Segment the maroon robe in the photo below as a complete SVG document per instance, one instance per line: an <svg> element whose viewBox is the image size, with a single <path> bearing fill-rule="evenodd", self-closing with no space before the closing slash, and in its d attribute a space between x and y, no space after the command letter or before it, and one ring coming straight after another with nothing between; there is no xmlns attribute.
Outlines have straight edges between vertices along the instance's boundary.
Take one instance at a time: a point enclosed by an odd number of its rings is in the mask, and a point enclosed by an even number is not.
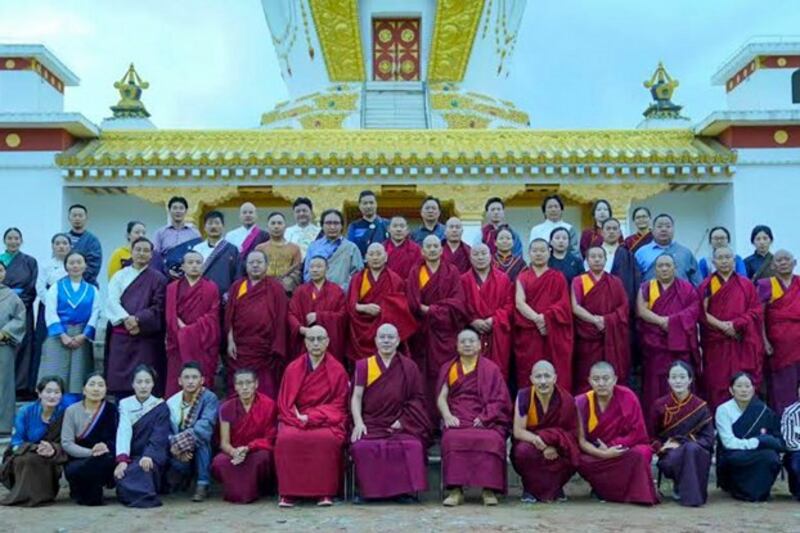
<svg viewBox="0 0 800 533"><path fill-rule="evenodd" d="M670 390L668 383L669 368L676 361L684 361L699 372L700 366L700 359L697 328L700 309L698 295L693 285L689 282L676 277L667 290L655 279L643 283L640 288L643 299L648 308L657 315L668 317L668 330L664 331L657 325L638 319L639 344L643 359L643 404L647 410L654 404L655 400L668 394Z"/></svg>
<svg viewBox="0 0 800 533"><path fill-rule="evenodd" d="M342 450L346 437L348 385L348 377L344 367L328 352L316 369L312 369L310 356L304 354L292 361L286 369L278 398L279 426L275 449L275 458L279 490L279 494L284 497L306 497L311 498L332 497L340 492L343 469L343 455ZM297 412L309 418L305 424L297 416Z"/></svg>
<svg viewBox="0 0 800 533"><path fill-rule="evenodd" d="M464 294L460 279L460 273L454 265L441 261L438 270L432 275L425 263L413 268L406 283L409 306L419 323L419 329L410 339L411 353L426 378L426 392L431 418L436 421L439 416L436 404L436 380L440 369L445 362L449 361L456 352L457 336L465 322L464 310L465 306ZM420 282L423 269L428 278L423 288ZM421 308L423 304L429 306L428 314L422 313Z"/></svg>
<svg viewBox="0 0 800 533"><path fill-rule="evenodd" d="M140 331L138 335L130 335L123 325L108 326L105 359L105 371L108 390L119 397L123 397L132 394L133 371L140 363L152 366L161 377L165 374L164 307L167 278L154 268L146 267L127 288L123 293L121 299L122 307L138 320ZM157 381L154 393L159 396L163 395L165 379L162 377Z"/></svg>
<svg viewBox="0 0 800 533"><path fill-rule="evenodd" d="M261 495L266 494L273 481L273 452L275 439L277 432L277 409L275 403L267 396L257 392L249 411L245 410L240 399L236 397L230 399L221 404L219 411L219 420L230 424L230 445L235 448L247 446L249 450L244 461L237 465L233 465L228 454L221 452L215 456L211 466L212 474L223 485L223 497L225 501L237 503L249 503L256 500Z"/></svg>
<svg viewBox="0 0 800 533"><path fill-rule="evenodd" d="M394 272L404 280L407 278L411 268L419 264L423 261L421 247L408 236L400 245L396 245L391 239L386 240L383 244L388 257L386 267Z"/></svg>
<svg viewBox="0 0 800 533"><path fill-rule="evenodd" d="M597 362L606 361L613 366L620 383L626 383L630 367L629 318L628 298L621 282L616 276L604 273L596 281L592 273L588 272L572 279L572 287L577 303L593 314L604 317L605 327L603 331L599 331L595 325L575 318L575 358L574 391L583 392L589 389L588 379L591 367Z"/></svg>
<svg viewBox="0 0 800 533"><path fill-rule="evenodd" d="M652 232L648 230L644 235L637 232L625 238L623 244L631 253L635 254L638 249L647 244L653 241L653 236Z"/></svg>
<svg viewBox="0 0 800 533"><path fill-rule="evenodd" d="M509 382L511 347L511 321L514 311L514 286L507 276L495 267L491 267L486 278L483 282L475 271L471 270L461 275L461 282L463 287L466 303L466 322L470 324L473 320L491 318L493 322L492 329L489 333L480 335L481 345L481 355L495 362L501 370L505 381Z"/></svg>
<svg viewBox="0 0 800 533"><path fill-rule="evenodd" d="M590 485L599 498L613 502L652 505L658 503L659 499L654 486L651 467L652 453L640 404L634 392L625 387L617 385L614 389L612 398L603 412L594 396L593 390L576 397L576 405L586 440L596 445L601 441L608 447L620 445L629 449L622 455L609 459L603 459L584 453L580 454L578 472Z"/></svg>
<svg viewBox="0 0 800 533"><path fill-rule="evenodd" d="M200 363L206 386L213 389L219 357L219 350L221 334L220 317L220 293L215 283L201 277L194 286L190 286L186 278L169 283L166 290L166 340L167 362L166 397L170 397L180 390L178 380L183 364L192 361ZM182 320L186 327L179 327L178 319Z"/></svg>
<svg viewBox="0 0 800 533"><path fill-rule="evenodd" d="M259 391L274 399L277 395L282 367L287 357L287 318L288 302L282 283L266 277L254 285L247 278L235 281L231 287L225 315L225 330L227 334L232 331L237 353L236 359L227 356L228 390L233 391L233 375L237 369L248 368L256 372L259 383Z"/></svg>
<svg viewBox="0 0 800 533"><path fill-rule="evenodd" d="M518 281L525 294L526 303L537 312L545 316L547 335L542 335L534 323L522 315L515 307L514 316L514 351L517 387L522 388L530 383L530 373L533 366L537 361L543 359L549 361L555 368L560 385L568 390L572 390L573 322L571 305L566 281L562 273L555 269L548 269L538 278L533 269L527 269L520 274Z"/></svg>
<svg viewBox="0 0 800 533"><path fill-rule="evenodd" d="M300 332L300 328L315 325L322 326L327 332L329 339L328 351L341 362L344 360L347 340L347 321L346 298L345 294L339 285L326 280L318 290L312 281L303 284L296 288L289 303L288 314L288 320L290 332L290 359L295 357L304 351L304 337ZM312 325L307 324L306 317L311 312L316 313L316 321Z"/></svg>
<svg viewBox="0 0 800 533"><path fill-rule="evenodd" d="M349 316L349 343L347 351L349 358L355 361L371 356L375 353L375 336L380 325L388 322L397 328L401 342L409 338L417 328L416 320L411 312L405 290L405 281L387 267L380 273L376 281L373 276L371 270L367 268L354 275L349 285L346 310ZM371 304L378 304L382 311L376 316L356 311L355 304Z"/></svg>
<svg viewBox="0 0 800 533"><path fill-rule="evenodd" d="M447 402L452 415L459 419L460 425L453 428L444 428L441 445L443 483L445 487L479 487L502 493L507 491L506 440L512 418L512 408L507 386L497 365L488 359L478 357L475 369L465 375L459 358L449 360L442 366L438 376L436 391L438 396L445 384L449 387ZM473 427L475 417L481 419L482 427Z"/></svg>
<svg viewBox="0 0 800 533"><path fill-rule="evenodd" d="M762 329L763 309L754 286L750 280L734 272L726 282L717 272L707 277L698 289L701 298L708 298L707 312L720 320L733 322L737 335L734 339L709 325L701 308L700 317L700 334L703 359L702 380L706 397L713 413L720 404L730 399L729 382L733 375L740 371L745 371L752 376L756 390L760 387L762 375L763 353L763 334Z"/></svg>
<svg viewBox="0 0 800 533"><path fill-rule="evenodd" d="M771 408L780 416L785 408L797 401L797 391L800 380L800 276L793 275L790 285L786 288L778 277L766 278L758 281L759 293L765 296L761 298L765 303L765 331L773 349L772 355L767 357L768 383L768 394Z"/></svg>
<svg viewBox="0 0 800 533"><path fill-rule="evenodd" d="M354 386L364 387L362 399L362 418L368 432L350 447L360 494L364 498L388 498L427 490L427 468L425 451L429 443L432 425L426 409L422 376L414 362L409 358L396 354L387 369L379 355L357 361L355 368ZM398 420L401 426L397 431L391 427Z"/></svg>
<svg viewBox="0 0 800 533"><path fill-rule="evenodd" d="M454 252L446 240L445 239L442 243L443 254L442 252L442 262L448 262L454 264L459 271L462 274L468 271L472 268L470 259L471 247L466 243L462 241L459 246Z"/></svg>
<svg viewBox="0 0 800 533"><path fill-rule="evenodd" d="M577 417L574 399L567 390L556 385L549 403L547 412L544 412L541 402L530 386L520 390L517 397L517 409L521 416L526 417L526 428L541 438L547 446L552 446L559 454L555 460L547 460L541 451L529 442L514 440L511 454L512 464L521 477L524 490L540 501L553 501L563 495L563 487L571 478L577 469L580 454L577 438Z"/></svg>

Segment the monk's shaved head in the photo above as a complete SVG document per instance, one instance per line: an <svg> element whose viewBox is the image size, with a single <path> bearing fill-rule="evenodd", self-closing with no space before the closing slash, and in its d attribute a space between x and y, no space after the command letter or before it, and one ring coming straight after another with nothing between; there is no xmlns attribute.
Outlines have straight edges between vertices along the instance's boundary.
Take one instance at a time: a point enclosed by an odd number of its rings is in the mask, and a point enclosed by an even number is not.
<svg viewBox="0 0 800 533"><path fill-rule="evenodd" d="M475 339L479 339L479 335L478 334L475 330L467 328L468 329L463 329L458 335L459 340L463 338L473 337Z"/></svg>
<svg viewBox="0 0 800 533"><path fill-rule="evenodd" d="M793 254L789 251L785 249L778 249L773 255L773 259L776 259L780 257L786 257L790 260L793 260L794 258Z"/></svg>
<svg viewBox="0 0 800 533"><path fill-rule="evenodd" d="M399 331L392 323L382 323L376 331L375 340L375 344L379 354L384 358L391 358L396 352L400 342Z"/></svg>
<svg viewBox="0 0 800 533"><path fill-rule="evenodd" d="M722 252L726 252L731 255L732 258L735 254L732 248L728 245L723 245L713 250L713 257L715 258L719 256Z"/></svg>
<svg viewBox="0 0 800 533"><path fill-rule="evenodd" d="M240 211L251 210L255 210L256 208L254 204L250 202L246 202L240 205Z"/></svg>
<svg viewBox="0 0 800 533"><path fill-rule="evenodd" d="M399 335L397 328L393 324L389 323L385 323L380 325L376 333L378 336L382 333L392 333L395 335Z"/></svg>
<svg viewBox="0 0 800 533"><path fill-rule="evenodd" d="M314 335L323 337L327 338L328 334L326 330L323 326L319 325L314 325L308 329L307 335Z"/></svg>
<svg viewBox="0 0 800 533"><path fill-rule="evenodd" d="M536 392L540 397L549 398L553 392L557 378L556 371L553 365L548 360L539 360L532 367L530 376L530 380Z"/></svg>
<svg viewBox="0 0 800 533"><path fill-rule="evenodd" d="M545 370L549 371L554 374L556 373L555 368L549 361L545 360L540 360L534 364L532 368L532 374L540 370Z"/></svg>
<svg viewBox="0 0 800 533"><path fill-rule="evenodd" d="M490 249L487 245L483 243L478 243L480 244L474 245L471 249L471 253L482 252L490 253Z"/></svg>
<svg viewBox="0 0 800 533"><path fill-rule="evenodd" d="M590 375L596 373L604 373L609 372L613 375L616 376L615 370L613 366L606 361L600 361L593 364L590 369Z"/></svg>
<svg viewBox="0 0 800 533"><path fill-rule="evenodd" d="M379 251L385 255L386 251L382 243L373 243L369 245L367 249L367 254L371 251Z"/></svg>
<svg viewBox="0 0 800 533"><path fill-rule="evenodd" d="M591 366L589 377L589 383L597 398L605 400L610 399L613 395L614 388L617 382L617 378L614 367L609 363L605 361L600 361Z"/></svg>
<svg viewBox="0 0 800 533"><path fill-rule="evenodd" d="M440 238L433 234L426 236L423 242L423 246L435 243L440 245L442 243L441 242Z"/></svg>

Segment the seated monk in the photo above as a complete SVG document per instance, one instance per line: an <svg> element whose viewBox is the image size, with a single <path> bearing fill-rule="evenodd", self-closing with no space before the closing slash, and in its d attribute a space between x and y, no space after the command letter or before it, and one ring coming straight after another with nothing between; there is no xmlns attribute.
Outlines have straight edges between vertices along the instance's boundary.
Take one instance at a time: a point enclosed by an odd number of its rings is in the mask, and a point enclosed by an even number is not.
<svg viewBox="0 0 800 533"><path fill-rule="evenodd" d="M328 351L328 333L320 326L313 326L304 338L307 352L290 363L285 371L278 398L279 419L280 423L276 442L275 457L281 508L293 507L296 498L316 498L318 506L332 506L334 497L342 486L343 456L342 450L346 438L348 379L345 369Z"/></svg>
<svg viewBox="0 0 800 533"><path fill-rule="evenodd" d="M412 267L422 261L421 247L409 237L408 225L406 219L401 216L395 216L391 218L389 226L389 238L383 243L388 257L387 262L387 267L405 280L407 278Z"/></svg>
<svg viewBox="0 0 800 533"><path fill-rule="evenodd" d="M474 330L465 329L457 336L457 348L459 357L444 364L439 373L437 387L437 404L443 420L444 429L441 444L443 485L450 490L444 502L444 506L457 506L463 503L465 486L481 487L483 504L489 506L497 505L496 492L505 493L507 487L506 440L511 420L511 401L499 367L492 361L480 356L480 338Z"/></svg>
<svg viewBox="0 0 800 533"><path fill-rule="evenodd" d="M520 390L515 405L512 452L511 457L515 470L521 475L523 486L522 503L549 502L554 500L565 501L564 486L576 471L579 458L579 451L577 439L577 420L574 399L566 390L556 384L557 376L555 368L549 361L539 360L532 368L530 376L530 386Z"/></svg>
<svg viewBox="0 0 800 533"><path fill-rule="evenodd" d="M427 490L426 448L429 444L431 424L425 405L422 375L413 361L397 352L400 341L397 328L390 323L379 326L375 341L378 354L356 362L351 407L353 422L350 453L354 462L360 497L366 499L381 499L399 497L401 501L416 501L415 494Z"/></svg>
<svg viewBox="0 0 800 533"><path fill-rule="evenodd" d="M578 439L581 450L578 472L590 485L594 494L602 500L622 503L655 504L659 501L654 486L651 468L652 452L645 427L643 414L636 395L628 388L617 385L617 377L613 367L605 361L599 361L591 367L589 375L591 390L577 397L576 402L578 413Z"/></svg>
<svg viewBox="0 0 800 533"><path fill-rule="evenodd" d="M240 368L235 372L233 379L236 395L221 404L219 411L220 441L220 451L214 458L212 465L213 476L223 485L223 500L236 503L250 503L266 492L274 480L273 461L273 453L277 428L277 409L274 402L266 395L258 392L258 377L255 371L245 368Z"/></svg>

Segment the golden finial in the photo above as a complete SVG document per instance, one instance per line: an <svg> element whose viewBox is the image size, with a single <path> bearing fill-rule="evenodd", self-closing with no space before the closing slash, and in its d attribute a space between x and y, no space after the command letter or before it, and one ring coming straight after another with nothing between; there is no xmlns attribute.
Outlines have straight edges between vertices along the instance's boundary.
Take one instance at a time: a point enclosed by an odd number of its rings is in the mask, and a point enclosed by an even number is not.
<svg viewBox="0 0 800 533"><path fill-rule="evenodd" d="M671 100L675 90L679 85L679 81L675 79L669 74L660 60L656 69L649 80L644 81L643 86L650 90L653 101L644 113L645 117L670 118L680 118L680 111L683 107L674 104Z"/></svg>
<svg viewBox="0 0 800 533"><path fill-rule="evenodd" d="M114 88L118 90L120 94L120 100L116 105L111 107L115 118L145 118L150 116L141 100L142 91L149 88L149 83L142 80L136 71L133 63L131 63L125 75L118 81L114 83Z"/></svg>

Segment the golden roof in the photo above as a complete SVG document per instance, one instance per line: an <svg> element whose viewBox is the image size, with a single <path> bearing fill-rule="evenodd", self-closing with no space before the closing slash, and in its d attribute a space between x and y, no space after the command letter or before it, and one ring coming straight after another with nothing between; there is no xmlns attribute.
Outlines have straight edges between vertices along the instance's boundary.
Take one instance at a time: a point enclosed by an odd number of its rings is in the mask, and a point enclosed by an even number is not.
<svg viewBox="0 0 800 533"><path fill-rule="evenodd" d="M737 155L714 139L696 136L691 130L544 130L232 130L214 131L202 130L110 131L101 133L97 139L75 145L57 158L59 166L71 168L138 166L237 166L302 165L329 166L472 164L547 165L570 164L575 165L616 164L722 165L734 163Z"/></svg>

